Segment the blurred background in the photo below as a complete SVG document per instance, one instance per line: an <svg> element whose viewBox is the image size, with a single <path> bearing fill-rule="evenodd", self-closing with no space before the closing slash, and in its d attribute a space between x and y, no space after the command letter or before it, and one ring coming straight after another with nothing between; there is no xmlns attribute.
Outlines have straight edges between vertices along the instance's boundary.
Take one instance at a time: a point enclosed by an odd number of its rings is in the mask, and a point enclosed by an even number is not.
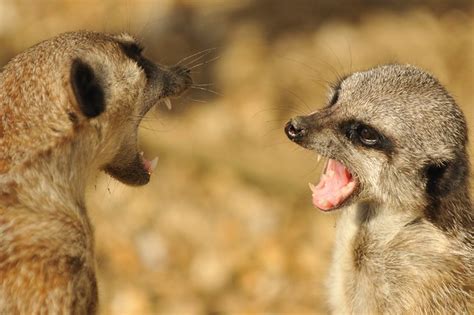
<svg viewBox="0 0 474 315"><path fill-rule="evenodd" d="M145 44L147 56L163 64L172 64L199 51L211 49L184 61L193 67L193 78L200 86L174 102L172 112L160 107L142 122L140 141L147 157L160 156L158 168L149 185L141 188L129 188L101 174L90 189L88 197L89 211L95 225L101 314L327 314L325 280L329 266L336 217L313 209L307 183L317 181L321 167L313 153L298 148L287 140L283 132L284 123L294 115L308 113L324 105L329 82L346 73L389 62L412 63L435 73L464 109L472 133L474 129L473 93L474 81L474 16L472 0L442 1L438 0L396 1L353 0L349 1L311 0L185 0L135 1L0 1L0 67L16 54L37 42L65 31L84 29L114 33L131 32Z"/></svg>

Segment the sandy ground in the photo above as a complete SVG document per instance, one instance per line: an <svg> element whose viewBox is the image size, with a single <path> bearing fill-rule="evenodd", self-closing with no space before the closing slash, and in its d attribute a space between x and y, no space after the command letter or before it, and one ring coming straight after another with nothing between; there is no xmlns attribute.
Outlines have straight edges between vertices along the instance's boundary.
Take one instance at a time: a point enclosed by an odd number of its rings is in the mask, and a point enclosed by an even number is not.
<svg viewBox="0 0 474 315"><path fill-rule="evenodd" d="M114 32L129 31L141 38L147 48L146 54L162 62L171 64L200 50L215 47L208 56L191 63L210 62L195 68L194 80L212 91L194 90L174 102L175 109L169 113L164 107L148 115L141 127L141 145L147 157L160 156L158 169L147 187L129 188L101 174L89 190L88 205L96 230L98 269L102 314L327 314L324 282L329 266L336 216L324 214L312 208L308 182L317 180L321 168L313 153L298 148L287 140L283 132L284 123L294 115L308 113L324 105L328 83L346 73L388 62L411 63L427 69L436 75L454 96L464 110L472 133L474 129L473 92L474 81L473 48L474 16L470 2L453 1L459 9L424 6L396 8L392 7L365 7L362 0L351 10L341 10L321 2L319 12L309 12L308 1L300 1L285 14L284 1L262 1L257 7L253 1L183 1L131 2L56 1L18 2L0 0L0 66L16 53L42 39L67 30L80 29Z"/></svg>

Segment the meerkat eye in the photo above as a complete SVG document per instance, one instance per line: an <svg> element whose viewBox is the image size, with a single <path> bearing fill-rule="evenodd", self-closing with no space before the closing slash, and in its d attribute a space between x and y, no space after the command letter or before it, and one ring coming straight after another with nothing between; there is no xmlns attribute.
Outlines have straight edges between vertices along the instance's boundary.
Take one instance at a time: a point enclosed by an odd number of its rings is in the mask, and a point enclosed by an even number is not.
<svg viewBox="0 0 474 315"><path fill-rule="evenodd" d="M380 138L378 133L373 129L369 127L365 126L360 126L358 129L358 133L360 141L365 145L368 146L373 146L377 144L378 144Z"/></svg>
<svg viewBox="0 0 474 315"><path fill-rule="evenodd" d="M375 128L363 122L355 120L348 120L340 123L339 128L343 135L355 145L363 146L364 147L381 151L388 156L392 156L395 152L395 144L390 137L388 137Z"/></svg>

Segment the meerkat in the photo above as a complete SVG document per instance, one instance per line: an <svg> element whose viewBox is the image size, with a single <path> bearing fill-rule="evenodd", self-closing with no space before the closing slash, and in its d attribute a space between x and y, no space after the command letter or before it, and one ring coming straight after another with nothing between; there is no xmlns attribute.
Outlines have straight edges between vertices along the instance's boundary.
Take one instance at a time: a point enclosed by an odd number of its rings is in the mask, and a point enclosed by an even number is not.
<svg viewBox="0 0 474 315"><path fill-rule="evenodd" d="M469 160L466 146L468 141L466 121L458 105L436 78L424 71L410 65L385 65L361 72L356 72L339 80L332 88L328 102L324 108L306 116L295 117L286 124L285 131L289 139L327 159L319 184L310 184L313 205L326 213L340 208L337 221L335 245L328 283L329 306L333 314L473 314L474 266L473 210L469 189Z"/></svg>
<svg viewBox="0 0 474 315"><path fill-rule="evenodd" d="M142 55L142 46L129 34L116 35L82 31L65 33L35 45L12 59L0 74L0 314L93 314L97 312L97 287L95 274L93 229L85 206L85 186L99 169L125 184L139 186L147 183L157 162L144 159L137 146L137 130L143 116L160 101L179 95L191 85L190 71L182 66L164 67L154 63Z"/></svg>

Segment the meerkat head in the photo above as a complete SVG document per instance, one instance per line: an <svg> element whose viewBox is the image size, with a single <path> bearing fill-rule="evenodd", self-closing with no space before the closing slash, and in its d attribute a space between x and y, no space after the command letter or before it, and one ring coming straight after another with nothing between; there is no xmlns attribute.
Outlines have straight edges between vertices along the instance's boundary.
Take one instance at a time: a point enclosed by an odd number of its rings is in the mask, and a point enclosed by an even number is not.
<svg viewBox="0 0 474 315"><path fill-rule="evenodd" d="M354 202L365 201L390 204L404 207L426 205L430 198L450 194L461 184L465 184L468 176L468 165L466 153L467 132L464 116L454 101L438 81L429 74L412 66L398 65L385 65L363 72L356 72L342 79L333 86L328 103L324 108L309 115L296 117L286 124L285 130L289 139L304 147L315 151L328 159L321 178L318 184L310 184L314 206L326 211L336 209Z"/></svg>
<svg viewBox="0 0 474 315"><path fill-rule="evenodd" d="M191 85L190 71L180 66L167 68L157 65L142 55L143 47L134 39L128 35L123 34L105 40L103 44L109 46L105 50L101 47L88 58L88 53L72 60L70 79L76 102L82 113L86 118L95 119L94 123L106 133L108 138L116 140L108 142L114 149L110 150L112 159L103 166L104 170L113 177L127 184L138 185L147 183L158 159L150 161L144 158L143 153L138 150L137 141L137 133L138 125L145 114L161 100L169 101L168 97L179 95Z"/></svg>
<svg viewBox="0 0 474 315"><path fill-rule="evenodd" d="M181 66L165 67L154 63L142 55L143 47L128 34L116 35L87 32L73 32L63 34L32 47L9 62L0 75L1 101L3 110L2 144L6 149L0 160L11 164L20 163L24 160L33 159L32 155L59 144L72 141L74 150L86 150L91 162L91 167L102 169L116 179L130 185L142 185L148 182L156 162L145 159L138 148L137 133L139 124L145 114L160 101L169 101L169 97L178 96L192 84L189 70ZM24 122L23 126L28 126L27 130L19 126L19 122Z"/></svg>

